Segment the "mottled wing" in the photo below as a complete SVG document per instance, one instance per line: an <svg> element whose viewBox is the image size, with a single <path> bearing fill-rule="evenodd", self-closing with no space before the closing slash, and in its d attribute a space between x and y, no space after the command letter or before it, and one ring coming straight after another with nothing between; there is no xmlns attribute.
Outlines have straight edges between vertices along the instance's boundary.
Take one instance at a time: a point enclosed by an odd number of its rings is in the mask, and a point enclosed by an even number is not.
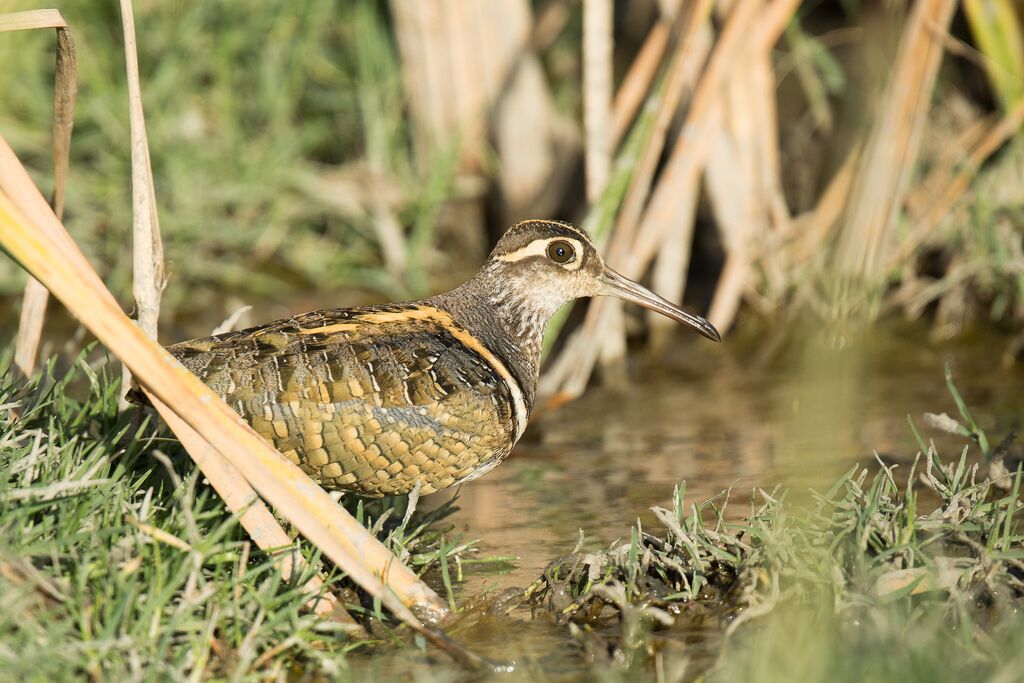
<svg viewBox="0 0 1024 683"><path fill-rule="evenodd" d="M466 344L466 333L445 313L429 307L409 305L322 311L252 329L181 343L169 350L290 459L326 487L354 491L364 495L385 495L409 492L418 480L424 493L439 490L493 467L507 454L519 432L513 390L485 351Z"/></svg>

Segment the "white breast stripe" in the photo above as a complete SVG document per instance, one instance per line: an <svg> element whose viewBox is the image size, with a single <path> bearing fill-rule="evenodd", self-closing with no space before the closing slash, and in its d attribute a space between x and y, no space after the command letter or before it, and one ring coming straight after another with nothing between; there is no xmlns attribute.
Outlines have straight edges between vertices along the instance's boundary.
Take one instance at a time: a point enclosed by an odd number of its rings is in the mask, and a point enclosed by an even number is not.
<svg viewBox="0 0 1024 683"><path fill-rule="evenodd" d="M515 409L516 429L516 434L513 444L519 440L525 430L529 419L529 415L523 394L518 384L513 376L502 366L503 372L501 373L506 384L512 396Z"/></svg>
<svg viewBox="0 0 1024 683"><path fill-rule="evenodd" d="M555 241L569 242L575 250L575 259L571 262L559 265L568 270L577 270L582 266L583 244L577 239L566 237L553 237L551 238L537 239L516 251L496 257L496 260L507 262L516 262L534 256L546 256L546 251L549 244Z"/></svg>
<svg viewBox="0 0 1024 683"><path fill-rule="evenodd" d="M394 315L409 318L432 320L442 326L454 337L489 363L505 384L512 398L516 429L513 444L518 441L527 426L529 415L524 396L518 382L501 360L469 332L454 321L449 313L432 307L421 306L413 310ZM369 315L362 318L369 319Z"/></svg>
<svg viewBox="0 0 1024 683"><path fill-rule="evenodd" d="M477 341L467 332L460 330L461 335L456 332L455 337L481 355L499 375L512 396L512 406L515 412L512 416L515 420L515 437L512 441L513 446L526 429L526 424L529 420L529 413L526 409L526 400L523 396L519 384L499 357L482 344Z"/></svg>

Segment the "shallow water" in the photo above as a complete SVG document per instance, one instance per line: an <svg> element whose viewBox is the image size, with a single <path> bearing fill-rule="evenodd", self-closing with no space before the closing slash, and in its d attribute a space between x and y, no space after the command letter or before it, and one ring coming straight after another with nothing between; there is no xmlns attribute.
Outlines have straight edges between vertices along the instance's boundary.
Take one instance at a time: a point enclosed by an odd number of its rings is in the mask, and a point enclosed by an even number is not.
<svg viewBox="0 0 1024 683"><path fill-rule="evenodd" d="M926 343L927 330L909 325L857 339L811 329L777 345L771 337L735 341L718 346L680 337L677 346L654 359L639 358L629 370L635 384L617 391L595 386L576 402L538 416L510 458L490 474L461 488L454 524L464 538L479 539L480 555L517 556L512 569L491 570L469 567L455 597L463 602L487 592L529 585L551 560L572 550L582 529L589 547L601 547L626 534L638 518L646 525L655 526L649 507L670 504L673 486L685 480L687 500L696 503L732 487L729 516L740 517L751 509L752 491L787 486L797 499L811 487L825 488L857 461L873 467L876 451L885 461L909 464L918 449L906 421L910 414L926 438L934 438L944 458L958 456L964 442L928 431L920 417L925 411L957 413L944 381L943 365L950 362L958 385L980 425L997 441L1024 418L1023 372L1000 364L1005 339L979 337L941 345ZM518 664L517 680L572 680L595 675L565 628L557 628L521 609L508 617L476 617L454 630L453 635L477 653ZM357 670L382 676L400 674L415 680L444 680L464 677L442 654L408 650L357 662ZM674 663L707 660L717 637L695 632L674 650ZM435 505L447 496L440 493L424 502Z"/></svg>

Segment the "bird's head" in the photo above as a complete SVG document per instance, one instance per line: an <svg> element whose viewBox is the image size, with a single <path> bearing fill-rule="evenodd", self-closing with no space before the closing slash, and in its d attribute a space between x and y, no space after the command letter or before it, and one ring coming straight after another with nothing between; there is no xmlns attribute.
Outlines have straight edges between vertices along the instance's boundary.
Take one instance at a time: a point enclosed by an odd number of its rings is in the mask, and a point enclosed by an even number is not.
<svg viewBox="0 0 1024 683"><path fill-rule="evenodd" d="M574 299L601 295L612 296L637 304L692 327L709 339L720 341L720 334L705 318L688 312L608 267L585 232L568 224L546 220L528 220L517 224L507 230L490 254L486 268L495 282L540 317L547 319L562 305Z"/></svg>

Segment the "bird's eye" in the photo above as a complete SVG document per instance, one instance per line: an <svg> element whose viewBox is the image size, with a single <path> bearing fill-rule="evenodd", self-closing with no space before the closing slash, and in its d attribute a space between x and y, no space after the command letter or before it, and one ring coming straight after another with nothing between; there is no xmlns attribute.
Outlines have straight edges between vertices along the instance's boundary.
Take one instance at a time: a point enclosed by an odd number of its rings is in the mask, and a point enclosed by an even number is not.
<svg viewBox="0 0 1024 683"><path fill-rule="evenodd" d="M552 241L548 246L547 250L547 254L550 259L560 264L564 264L573 260L575 256L575 250L567 241Z"/></svg>

